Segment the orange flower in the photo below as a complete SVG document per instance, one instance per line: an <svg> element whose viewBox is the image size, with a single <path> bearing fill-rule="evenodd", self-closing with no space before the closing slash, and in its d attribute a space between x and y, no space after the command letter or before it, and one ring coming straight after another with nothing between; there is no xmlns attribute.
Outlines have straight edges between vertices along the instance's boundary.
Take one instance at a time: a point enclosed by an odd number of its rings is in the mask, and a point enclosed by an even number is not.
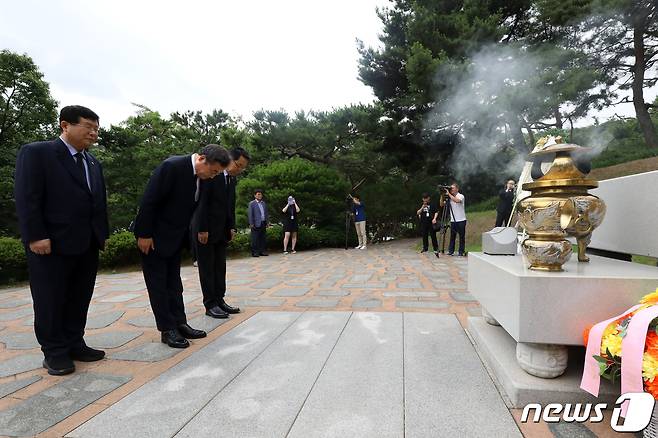
<svg viewBox="0 0 658 438"><path fill-rule="evenodd" d="M654 399L658 399L658 379L654 379L653 382L646 380L644 381L645 391L651 394L654 398Z"/></svg>
<svg viewBox="0 0 658 438"><path fill-rule="evenodd" d="M647 333L645 345L645 351L655 357L658 357L658 335L653 329Z"/></svg>
<svg viewBox="0 0 658 438"><path fill-rule="evenodd" d="M588 343L589 334L593 325L594 324L587 325L583 332L583 336L584 344L586 347Z"/></svg>

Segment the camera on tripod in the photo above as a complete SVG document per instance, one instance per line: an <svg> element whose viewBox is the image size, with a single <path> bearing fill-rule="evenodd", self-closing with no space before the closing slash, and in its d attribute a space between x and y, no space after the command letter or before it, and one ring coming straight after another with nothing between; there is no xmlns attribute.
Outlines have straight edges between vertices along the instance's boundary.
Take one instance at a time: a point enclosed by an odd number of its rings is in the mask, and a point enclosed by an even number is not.
<svg viewBox="0 0 658 438"><path fill-rule="evenodd" d="M450 185L438 185L437 188L438 191L444 191L452 189Z"/></svg>

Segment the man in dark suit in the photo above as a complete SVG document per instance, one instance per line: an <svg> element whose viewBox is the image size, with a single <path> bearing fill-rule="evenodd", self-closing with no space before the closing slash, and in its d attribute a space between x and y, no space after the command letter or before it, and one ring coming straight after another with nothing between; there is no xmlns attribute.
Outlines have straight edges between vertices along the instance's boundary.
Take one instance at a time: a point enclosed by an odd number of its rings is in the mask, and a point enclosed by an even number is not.
<svg viewBox="0 0 658 438"><path fill-rule="evenodd" d="M199 275L206 315L215 318L227 318L229 314L240 313L240 308L231 306L225 302L226 286L226 255L228 243L232 240L236 232L235 226L236 178L247 166L250 158L248 153L242 148L237 148L230 151L231 162L221 175L211 180L202 181L200 201L192 221L192 233L197 256Z"/></svg>
<svg viewBox="0 0 658 438"><path fill-rule="evenodd" d="M497 206L497 214L495 227L507 226L513 207L515 192L515 181L511 179L506 182L505 187L499 193L499 202Z"/></svg>
<svg viewBox="0 0 658 438"><path fill-rule="evenodd" d="M248 220L251 231L251 252L253 257L268 256L266 252L266 230L268 225L269 219L266 202L263 199L263 194L262 190L258 189L254 192L254 199L249 203L247 211L248 215Z"/></svg>
<svg viewBox="0 0 658 438"><path fill-rule="evenodd" d="M98 139L99 117L90 109L80 106L68 106L61 109L59 120L62 135L57 140L25 144L18 153L15 178L15 197L22 241L25 246L30 279L30 287L33 300L35 333L44 355L43 365L51 375L66 375L76 370L73 360L94 361L102 359L106 352L88 347L83 339L89 305L94 288L98 265L99 252L109 235L105 184L101 165L87 150Z"/></svg>
<svg viewBox="0 0 658 438"><path fill-rule="evenodd" d="M197 153L191 155L170 157L155 169L146 187L134 225L134 231L139 249L142 253L142 268L158 330L161 331L161 341L174 348L185 348L189 346L187 339L205 338L206 332L191 328L187 323L182 295L183 289L180 273L181 252L188 240L191 216L200 197L200 180L213 178L225 169L230 160L226 150L217 145L207 145Z"/></svg>

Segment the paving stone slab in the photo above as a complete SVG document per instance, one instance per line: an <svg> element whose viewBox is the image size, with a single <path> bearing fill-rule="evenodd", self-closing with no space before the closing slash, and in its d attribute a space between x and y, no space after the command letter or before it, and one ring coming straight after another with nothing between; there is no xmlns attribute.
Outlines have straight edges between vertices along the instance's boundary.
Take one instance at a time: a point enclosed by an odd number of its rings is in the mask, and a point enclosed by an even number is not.
<svg viewBox="0 0 658 438"><path fill-rule="evenodd" d="M110 303L102 303L92 302L89 307L88 312L88 318L94 316L99 313L105 312L109 310L114 308L114 304Z"/></svg>
<svg viewBox="0 0 658 438"><path fill-rule="evenodd" d="M35 435L54 425L129 381L131 377L86 373L80 373L51 387L32 397L0 412L0 434L15 436Z"/></svg>
<svg viewBox="0 0 658 438"><path fill-rule="evenodd" d="M323 281L318 284L318 287L321 288L328 289L336 287L337 282L335 281Z"/></svg>
<svg viewBox="0 0 658 438"><path fill-rule="evenodd" d="M419 282L398 282L396 286L400 289L418 289L423 287L421 283Z"/></svg>
<svg viewBox="0 0 658 438"><path fill-rule="evenodd" d="M474 302L478 300L471 294L472 293L467 292L450 292L450 295L453 300L461 302Z"/></svg>
<svg viewBox="0 0 658 438"><path fill-rule="evenodd" d="M203 348L111 406L70 433L70 437L172 437L186 424L250 363L257 357L287 328L303 314L299 312L260 312L239 325Z"/></svg>
<svg viewBox="0 0 658 438"><path fill-rule="evenodd" d="M247 307L279 307L284 304L286 300L282 298L265 298L263 299L247 299L239 301L239 305Z"/></svg>
<svg viewBox="0 0 658 438"><path fill-rule="evenodd" d="M321 296L346 296L350 295L350 292L346 291L338 290L320 290L316 292L316 295Z"/></svg>
<svg viewBox="0 0 658 438"><path fill-rule="evenodd" d="M114 353L109 356L110 359L144 362L157 362L172 357L183 350L180 349L172 348L161 342L148 342L129 349Z"/></svg>
<svg viewBox="0 0 658 438"><path fill-rule="evenodd" d="M88 317L86 327L88 329L97 329L106 327L110 325L121 318L125 312L121 311L113 311L101 314L90 317Z"/></svg>
<svg viewBox="0 0 658 438"><path fill-rule="evenodd" d="M382 303L381 299L373 298L362 297L354 300L351 306L353 308L374 308L381 307Z"/></svg>
<svg viewBox="0 0 658 438"><path fill-rule="evenodd" d="M449 307L449 303L440 300L434 301L422 301L416 300L418 301L397 301L396 306L400 308L421 308L444 309Z"/></svg>
<svg viewBox="0 0 658 438"><path fill-rule="evenodd" d="M438 293L429 291L387 291L382 294L385 297L438 297Z"/></svg>
<svg viewBox="0 0 658 438"><path fill-rule="evenodd" d="M353 314L287 436L291 438L320 437L403 437L404 430L403 399L403 358L402 313L382 313L360 312Z"/></svg>
<svg viewBox="0 0 658 438"><path fill-rule="evenodd" d="M145 308L150 306L150 304L149 300L141 300L143 301L138 301L126 304L125 307L126 308Z"/></svg>
<svg viewBox="0 0 658 438"><path fill-rule="evenodd" d="M232 279L227 281L227 285L230 286L246 285L254 282L254 279Z"/></svg>
<svg viewBox="0 0 658 438"><path fill-rule="evenodd" d="M325 308L336 307L340 299L322 298L316 297L318 298L310 298L302 300L295 304L298 307Z"/></svg>
<svg viewBox="0 0 658 438"><path fill-rule="evenodd" d="M28 371L34 370L42 367L43 355L41 354L21 354L21 355L12 357L12 358L0 362L0 378L6 377Z"/></svg>
<svg viewBox="0 0 658 438"><path fill-rule="evenodd" d="M471 307L467 307L466 310L471 316L482 316L482 310L480 306L469 306Z"/></svg>
<svg viewBox="0 0 658 438"><path fill-rule="evenodd" d="M152 313L141 315L127 320L127 323L137 327L152 328L156 327L155 319Z"/></svg>
<svg viewBox="0 0 658 438"><path fill-rule="evenodd" d="M193 328L205 331L209 333L215 329L229 320L230 319L219 319L210 317L203 314L192 319L187 322Z"/></svg>
<svg viewBox="0 0 658 438"><path fill-rule="evenodd" d="M299 286L304 287L310 286L313 282L312 280L292 280L294 281L289 281L285 282L285 286L291 286L295 287Z"/></svg>
<svg viewBox="0 0 658 438"><path fill-rule="evenodd" d="M372 276L372 274L358 274L350 277L347 281L350 283L361 283L366 282L370 280Z"/></svg>
<svg viewBox="0 0 658 438"><path fill-rule="evenodd" d="M13 298L5 300L0 301L0 309L10 309L20 307L24 305L30 304L32 303L32 299L28 297L21 297L17 298Z"/></svg>
<svg viewBox="0 0 658 438"><path fill-rule="evenodd" d="M16 310L12 310L0 312L0 321L10 321L22 318L29 315L33 315L33 309L30 307L24 307Z"/></svg>
<svg viewBox="0 0 658 438"><path fill-rule="evenodd" d="M143 332L123 331L112 331L108 332L85 336L85 340L88 345L94 348L117 348L129 342L143 334Z"/></svg>
<svg viewBox="0 0 658 438"><path fill-rule="evenodd" d="M30 385L42 379L42 376L32 376L22 379L20 379L5 383L0 384L0 399L1 399Z"/></svg>
<svg viewBox="0 0 658 438"><path fill-rule="evenodd" d="M457 436L500 437L522 437L513 418L504 403L463 329L454 315L415 313L404 313L405 354L404 358L405 374L405 437L453 437Z"/></svg>
<svg viewBox="0 0 658 438"><path fill-rule="evenodd" d="M308 312L302 316L274 342L216 397L206 406L178 433L175 437L217 437L217 429L208 425L221 426L222 435L229 437L245 436L284 437L290 428L350 316L347 312L320 313Z"/></svg>
<svg viewBox="0 0 658 438"><path fill-rule="evenodd" d="M280 280L272 279L268 279L270 280L264 280L254 284L251 287L255 289L270 289L282 283L281 282Z"/></svg>
<svg viewBox="0 0 658 438"><path fill-rule="evenodd" d="M261 290L231 290L226 292L226 296L231 297L231 296L240 297L256 297L260 296L265 292Z"/></svg>
<svg viewBox="0 0 658 438"><path fill-rule="evenodd" d="M285 274L290 274L301 275L310 273L312 270L308 268L295 268L285 271Z"/></svg>
<svg viewBox="0 0 658 438"><path fill-rule="evenodd" d="M5 344L7 349L30 349L37 348L40 346L33 331L23 332L14 332L9 331L0 333L0 342Z"/></svg>
<svg viewBox="0 0 658 438"><path fill-rule="evenodd" d="M281 289L271 294L271 296L276 297L297 297L305 295L310 291L310 288L287 288Z"/></svg>
<svg viewBox="0 0 658 438"><path fill-rule="evenodd" d="M386 284L382 282L369 282L371 283L352 284L348 283L341 286L341 288L348 289L382 289L386 287Z"/></svg>
<svg viewBox="0 0 658 438"><path fill-rule="evenodd" d="M143 280L131 282L123 282L119 284L115 282L110 283L110 285L103 288L107 291L112 292L129 292L146 291L146 286Z"/></svg>
<svg viewBox="0 0 658 438"><path fill-rule="evenodd" d="M129 301L133 299L138 298L143 296L143 294L130 293L126 293L126 294L115 295L103 298L100 302L113 303L117 303Z"/></svg>
<svg viewBox="0 0 658 438"><path fill-rule="evenodd" d="M381 281L393 281L397 280L397 276L393 275L387 275L383 276L380 276L379 279Z"/></svg>

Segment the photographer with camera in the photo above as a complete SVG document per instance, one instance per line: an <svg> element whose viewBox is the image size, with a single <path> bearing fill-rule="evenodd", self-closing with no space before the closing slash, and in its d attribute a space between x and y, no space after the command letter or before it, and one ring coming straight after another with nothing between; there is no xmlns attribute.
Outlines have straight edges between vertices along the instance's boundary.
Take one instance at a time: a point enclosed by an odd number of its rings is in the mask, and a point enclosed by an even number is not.
<svg viewBox="0 0 658 438"><path fill-rule="evenodd" d="M422 193L422 204L416 213L420 221L420 229L422 237L423 247L421 253L427 253L429 244L428 238L431 234L432 246L436 257L439 257L438 248L438 243L436 233L434 226L436 224L437 208L431 202L429 193Z"/></svg>
<svg viewBox="0 0 658 438"><path fill-rule="evenodd" d="M497 213L495 227L505 227L508 223L512 212L515 194L515 181L512 179L508 179L504 188L499 193L499 197L500 199L497 208Z"/></svg>
<svg viewBox="0 0 658 438"><path fill-rule="evenodd" d="M450 209L450 240L448 252L450 256L454 255L456 235L459 235L459 256L465 256L465 233L466 227L465 202L465 198L463 194L459 193L459 187L457 183L453 183L450 187L445 189L445 193L440 202L441 207L446 207Z"/></svg>

